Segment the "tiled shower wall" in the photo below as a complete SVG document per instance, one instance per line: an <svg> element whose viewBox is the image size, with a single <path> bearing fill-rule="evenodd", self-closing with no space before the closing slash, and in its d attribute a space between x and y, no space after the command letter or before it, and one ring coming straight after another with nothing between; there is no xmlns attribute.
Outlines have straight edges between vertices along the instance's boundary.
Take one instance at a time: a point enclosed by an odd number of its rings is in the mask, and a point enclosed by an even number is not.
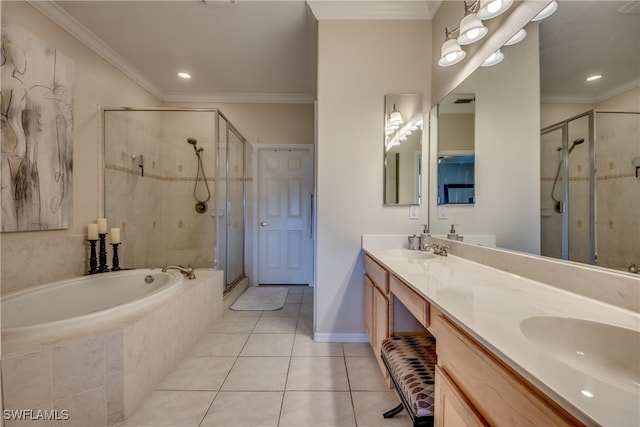
<svg viewBox="0 0 640 427"><path fill-rule="evenodd" d="M170 264L190 264L195 267L211 268L214 262L215 232L214 176L215 172L214 112L148 111L110 111L105 113L105 211L111 226L121 226L123 243L120 250L121 265L136 267L159 267ZM189 137L198 139L198 148L205 148L201 154L205 173L211 196L208 202L209 210L202 215L195 211L194 187L198 170L198 163L193 146L186 142ZM201 175L196 193L201 201L207 198L207 192ZM140 155L144 155L144 177L137 163Z"/></svg>
<svg viewBox="0 0 640 427"><path fill-rule="evenodd" d="M630 160L640 155L640 114L614 113L595 113L596 202L596 243L597 265L624 270L632 263L640 266L640 218L637 214L640 210L640 179L635 177L635 171ZM569 158L570 199L571 213L569 222L570 232L570 259L582 262L589 262L589 176L588 121L586 116L569 123L569 147L576 138L584 138L586 143L576 146ZM541 200L542 218L542 255L561 257L561 215L553 211L553 203L550 196L559 159L559 155L555 148L561 144L560 131L542 136ZM556 199L562 199L562 170L555 191Z"/></svg>

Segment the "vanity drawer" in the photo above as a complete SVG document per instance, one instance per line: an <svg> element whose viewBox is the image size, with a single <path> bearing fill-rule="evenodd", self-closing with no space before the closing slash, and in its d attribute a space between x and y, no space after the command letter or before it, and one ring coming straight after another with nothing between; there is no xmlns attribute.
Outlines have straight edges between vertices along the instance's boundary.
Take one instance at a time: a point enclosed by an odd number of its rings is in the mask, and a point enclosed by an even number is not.
<svg viewBox="0 0 640 427"><path fill-rule="evenodd" d="M438 364L472 404L490 425L553 426L568 426L583 425L567 413L501 361L497 359L465 333L440 314L437 320L437 344Z"/></svg>
<svg viewBox="0 0 640 427"><path fill-rule="evenodd" d="M418 321L425 328L429 326L429 303L392 274L389 280L390 284L390 291L407 309Z"/></svg>
<svg viewBox="0 0 640 427"><path fill-rule="evenodd" d="M389 284L388 280L389 274L386 269L381 266L369 256L365 254L365 272L378 288L386 295L388 294L389 290Z"/></svg>

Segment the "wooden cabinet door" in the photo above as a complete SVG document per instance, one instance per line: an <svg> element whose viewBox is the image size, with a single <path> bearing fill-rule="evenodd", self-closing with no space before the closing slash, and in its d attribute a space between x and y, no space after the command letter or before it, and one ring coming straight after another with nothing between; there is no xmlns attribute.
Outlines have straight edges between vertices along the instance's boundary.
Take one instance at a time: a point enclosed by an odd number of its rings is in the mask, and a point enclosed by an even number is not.
<svg viewBox="0 0 640 427"><path fill-rule="evenodd" d="M373 334L373 343L372 345L376 354L379 355L382 341L386 338L390 336L389 325L389 303L387 298L378 288L374 288L373 291L374 329Z"/></svg>
<svg viewBox="0 0 640 427"><path fill-rule="evenodd" d="M436 366L435 399L434 427L479 427L488 425L466 399L462 393L444 371L438 366Z"/></svg>
<svg viewBox="0 0 640 427"><path fill-rule="evenodd" d="M373 305L374 303L373 298L374 286L372 282L366 274L364 277L364 304L363 308L364 318L364 328L369 338L369 342L373 345Z"/></svg>

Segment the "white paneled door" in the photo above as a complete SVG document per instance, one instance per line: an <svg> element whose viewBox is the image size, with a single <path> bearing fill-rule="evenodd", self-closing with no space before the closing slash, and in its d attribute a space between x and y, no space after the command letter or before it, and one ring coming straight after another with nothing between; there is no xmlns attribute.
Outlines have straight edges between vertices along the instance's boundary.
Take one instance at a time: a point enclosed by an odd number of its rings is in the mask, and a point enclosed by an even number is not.
<svg viewBox="0 0 640 427"><path fill-rule="evenodd" d="M260 284L311 284L313 247L312 241L313 183L313 171L312 150L306 146L298 148L258 149L258 156L258 244L259 248L258 259L258 279Z"/></svg>

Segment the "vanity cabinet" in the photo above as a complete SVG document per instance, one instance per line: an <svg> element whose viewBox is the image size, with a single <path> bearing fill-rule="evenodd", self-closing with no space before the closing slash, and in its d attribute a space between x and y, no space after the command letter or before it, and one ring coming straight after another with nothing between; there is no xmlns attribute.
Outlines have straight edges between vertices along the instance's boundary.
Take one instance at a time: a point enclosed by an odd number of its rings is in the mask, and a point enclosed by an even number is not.
<svg viewBox="0 0 640 427"><path fill-rule="evenodd" d="M381 370L388 385L391 387L391 381L388 373L381 358L381 344L384 339L391 336L392 324L392 315L389 291L389 275L388 271L375 261L368 256L365 256L364 299L364 326L374 353Z"/></svg>
<svg viewBox="0 0 640 427"><path fill-rule="evenodd" d="M493 425L504 426L579 426L584 425L505 363L408 285L366 254L365 260L364 295L364 321L366 330L381 370L391 387L389 376L380 356L380 345L383 339L394 335L393 322L394 299L402 303L421 325L425 327L436 339L436 348L438 359L436 369L434 426L439 427L461 426L476 427Z"/></svg>

